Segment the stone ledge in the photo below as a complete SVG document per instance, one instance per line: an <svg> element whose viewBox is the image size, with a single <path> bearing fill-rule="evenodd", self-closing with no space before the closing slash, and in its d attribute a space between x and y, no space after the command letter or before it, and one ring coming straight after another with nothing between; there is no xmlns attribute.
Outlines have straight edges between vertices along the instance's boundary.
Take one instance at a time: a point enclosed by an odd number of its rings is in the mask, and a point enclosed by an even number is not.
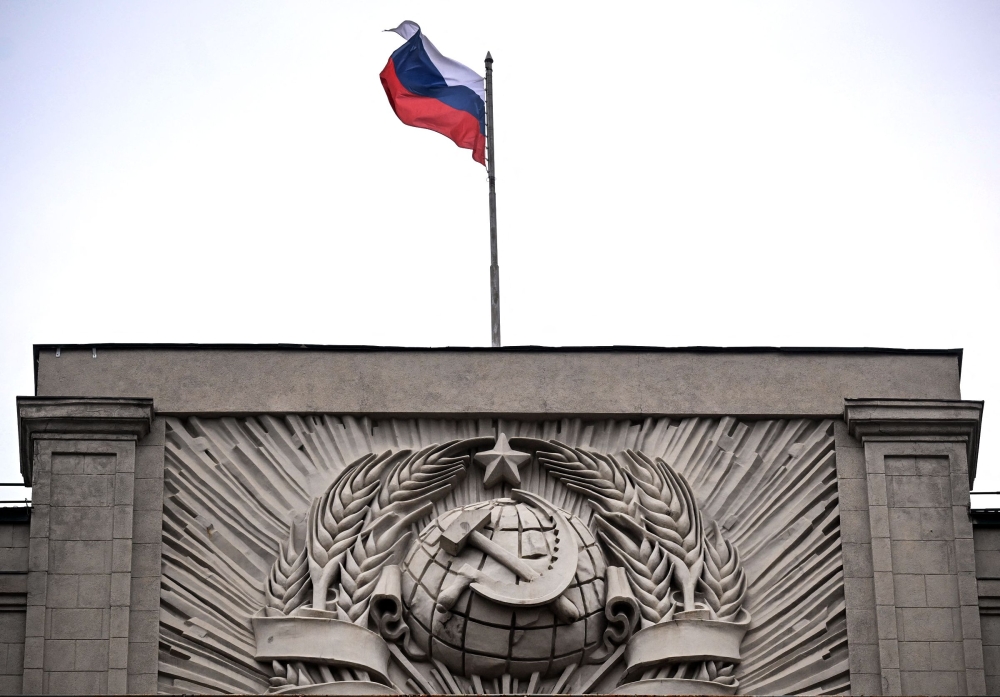
<svg viewBox="0 0 1000 697"><path fill-rule="evenodd" d="M17 397L18 428L20 443L21 470L26 486L31 486L35 440L47 438L100 439L115 439L138 440L149 433L154 415L153 400L148 398Z"/></svg>
<svg viewBox="0 0 1000 697"><path fill-rule="evenodd" d="M858 399L846 398L844 402L844 416L850 435L862 442L883 441L960 441L966 443L968 460L969 485L971 490L975 477L983 408L983 401L930 399L926 400L900 399Z"/></svg>
<svg viewBox="0 0 1000 697"><path fill-rule="evenodd" d="M36 395L153 396L159 414L198 415L287 413L368 415L373 418L551 418L585 417L591 419L667 416L725 415L759 418L841 416L844 397L903 397L913 399L959 399L959 351L923 351L828 349L658 349L618 348L390 349L349 347L109 345L63 346L57 357L56 346L37 347Z"/></svg>

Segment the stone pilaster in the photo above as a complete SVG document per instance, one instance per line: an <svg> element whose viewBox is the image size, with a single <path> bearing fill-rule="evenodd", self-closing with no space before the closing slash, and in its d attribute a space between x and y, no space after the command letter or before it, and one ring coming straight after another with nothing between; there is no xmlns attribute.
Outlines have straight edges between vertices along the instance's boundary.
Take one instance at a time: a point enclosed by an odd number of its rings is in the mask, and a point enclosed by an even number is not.
<svg viewBox="0 0 1000 697"><path fill-rule="evenodd" d="M848 434L845 422L836 422L835 428L841 543L843 562L851 686L851 695L882 695L882 684L876 614L871 530L870 526L867 477L863 445Z"/></svg>
<svg viewBox="0 0 1000 697"><path fill-rule="evenodd" d="M943 400L845 399L845 418L850 434L863 444L882 694L985 694L985 686L971 522L968 511L969 493L974 475L982 407L982 402Z"/></svg>
<svg viewBox="0 0 1000 697"><path fill-rule="evenodd" d="M153 418L152 399L52 398L18 398L22 474L33 487L33 511L29 542L23 692L28 693L125 693L128 688L129 637L133 549L133 518L137 440L149 433Z"/></svg>

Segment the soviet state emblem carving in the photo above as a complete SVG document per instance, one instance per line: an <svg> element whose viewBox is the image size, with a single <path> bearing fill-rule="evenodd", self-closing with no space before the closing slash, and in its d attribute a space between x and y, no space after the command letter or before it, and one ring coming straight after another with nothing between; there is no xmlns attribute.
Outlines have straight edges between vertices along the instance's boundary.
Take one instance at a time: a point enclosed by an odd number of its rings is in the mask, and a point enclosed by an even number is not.
<svg viewBox="0 0 1000 697"><path fill-rule="evenodd" d="M348 467L293 526L265 585L266 606L253 617L257 661L270 662L274 672L269 692L286 694L503 693L733 694L739 688L734 673L750 618L742 604L748 586L737 551L714 523L707 530L688 482L662 460L628 449L616 457L541 439L504 437L475 438L422 448L367 455ZM589 525L572 511L592 510Z"/></svg>
<svg viewBox="0 0 1000 697"><path fill-rule="evenodd" d="M515 489L512 498L499 498L449 511L426 528L402 564L402 589L411 631L428 658L440 660L453 674L486 677L503 676L529 680L537 672L539 679L557 675L570 666L577 666L601 645L606 624L604 598L605 565L595 539L582 522L530 493Z"/></svg>

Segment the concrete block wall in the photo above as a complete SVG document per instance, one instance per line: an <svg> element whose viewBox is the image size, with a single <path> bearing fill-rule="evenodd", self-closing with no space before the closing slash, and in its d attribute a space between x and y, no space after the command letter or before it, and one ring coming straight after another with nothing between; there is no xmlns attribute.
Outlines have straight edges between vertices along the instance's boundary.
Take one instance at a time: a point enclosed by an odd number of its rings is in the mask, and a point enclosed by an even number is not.
<svg viewBox="0 0 1000 697"><path fill-rule="evenodd" d="M164 454L164 423L162 419L155 419L149 434L138 442L136 449L134 512L132 520L132 554L127 666L127 686L129 694L154 694L157 690L157 677L160 589Z"/></svg>
<svg viewBox="0 0 1000 697"><path fill-rule="evenodd" d="M27 584L29 524L27 520L16 522L0 522L0 694L17 694L22 692L23 656L24 652L26 595Z"/></svg>
<svg viewBox="0 0 1000 697"><path fill-rule="evenodd" d="M841 481L841 507L844 512L846 497L853 514L841 516L845 547L845 569L858 567L863 578L848 584L848 632L867 648L855 661L856 647L852 641L852 686L873 692L870 675L877 664L882 694L986 694L986 684L971 519L969 513L969 438L954 424L962 418L950 404L920 405L919 415L908 405L886 400L867 400L862 409L847 408L848 432L837 443L839 470L856 476ZM868 563L861 560L864 550L870 550L872 595L868 596ZM854 686L854 664L858 667L859 684ZM874 627L870 626L870 606L874 606ZM871 641L877 638L877 655Z"/></svg>
<svg viewBox="0 0 1000 697"><path fill-rule="evenodd" d="M24 686L25 693L80 694L124 693L127 688L127 646L131 576L131 534L134 486L135 446L131 441L43 440L36 442L33 488L34 512L30 543Z"/></svg>
<svg viewBox="0 0 1000 697"><path fill-rule="evenodd" d="M908 694L981 694L984 689L981 645L967 491L951 492L951 458L945 455L887 455L883 455L884 473L873 472L869 481L873 490L878 486L879 502L870 502L870 514L879 516L878 527L872 522L873 545L882 533L890 552L875 573L877 610L894 607L895 617L887 621L896 628L895 647L902 688ZM884 505L881 498L882 485L885 491Z"/></svg>
<svg viewBox="0 0 1000 697"><path fill-rule="evenodd" d="M34 487L35 508L24 552L0 544L0 558L21 565L23 581L0 588L25 589L23 622L0 620L0 645L7 646L7 668L24 640L20 691L31 693L154 693L157 682L160 564L163 487L163 423L153 418L151 400L30 398L18 403L23 445ZM852 692L856 694L984 694L993 669L983 662L1000 644L988 620L986 652L980 627L981 584L977 587L972 528L968 515L969 463L975 460L969 412L975 412L975 431L981 406L943 400L920 400L917 406L931 414L916 417L891 400L866 400L849 408L835 431ZM0 692L15 692L17 675L0 682Z"/></svg>
<svg viewBox="0 0 1000 697"><path fill-rule="evenodd" d="M974 528L974 537L979 607L983 646L986 686L988 695L1000 695L1000 513L977 513Z"/></svg>
<svg viewBox="0 0 1000 697"><path fill-rule="evenodd" d="M43 400L19 409L23 428L29 431L33 509L27 555L27 585L22 692L29 694L118 694L156 691L155 660L159 578L159 535L162 493L162 429L151 428L152 407L148 400L121 400L80 406L79 400ZM155 518L156 534L146 520Z"/></svg>
<svg viewBox="0 0 1000 697"><path fill-rule="evenodd" d="M867 475L863 446L848 434L846 423L835 423L835 441L841 528L847 623L852 695L883 695L876 610L872 546L867 489Z"/></svg>

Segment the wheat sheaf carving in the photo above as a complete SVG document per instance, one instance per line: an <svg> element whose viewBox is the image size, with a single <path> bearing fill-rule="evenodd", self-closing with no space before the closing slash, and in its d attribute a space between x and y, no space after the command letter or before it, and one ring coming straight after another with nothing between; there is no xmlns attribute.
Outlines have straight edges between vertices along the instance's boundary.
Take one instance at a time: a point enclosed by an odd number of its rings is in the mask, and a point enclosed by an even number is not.
<svg viewBox="0 0 1000 697"><path fill-rule="evenodd" d="M289 559L296 545L290 537L272 568L268 583L274 597L281 590L281 603L268 603L287 614L306 604L306 595L300 591L290 594L290 583L282 579L299 578L290 570L303 556L308 560L309 580L312 590L311 608L335 611L339 618L364 626L368 620L368 602L384 566L397 562L411 540L413 523L428 515L433 504L466 475L471 449L489 439L472 439L428 446L417 451L403 450L366 455L349 465L310 509L306 525L308 531L303 553L296 553L293 561Z"/></svg>
<svg viewBox="0 0 1000 697"><path fill-rule="evenodd" d="M518 438L511 444L536 451L539 465L568 488L584 495L595 512L593 523L609 557L626 569L633 589L640 602L643 626L670 619L676 611L707 609L713 618L730 619L739 612L746 589L746 580L735 546L723 537L717 523L707 534L693 493L687 481L661 459L652 459L641 452L626 449L618 460L613 456L571 447L560 442Z"/></svg>
<svg viewBox="0 0 1000 697"><path fill-rule="evenodd" d="M313 591L312 606L318 609L326 609L329 590L334 588L346 560L359 537L367 519L370 515L370 504L378 490L379 485L377 465L382 458L370 455L350 465L347 470L311 507L307 523L308 535L306 547L311 582ZM339 606L339 600L336 596L333 601Z"/></svg>
<svg viewBox="0 0 1000 697"><path fill-rule="evenodd" d="M642 628L673 619L676 613L706 610L712 619L732 621L740 614L747 583L735 545L725 539L716 523L706 534L703 518L688 482L660 458L652 459L640 451L626 450L618 457L571 447L563 443L521 438L511 444L536 451L539 465L570 489L585 495L595 513L592 523L609 559L625 568L631 587L639 603ZM735 681L735 664L707 661L652 667L641 678L688 678L732 685Z"/></svg>
<svg viewBox="0 0 1000 697"><path fill-rule="evenodd" d="M285 691L321 683L370 679L363 670L293 660L257 661L250 618L262 610L292 617L318 611L372 631L372 601L383 596L372 581L396 563L427 521L483 497L483 473L468 458L504 431L514 448L533 454L521 471L523 484L588 525L608 564L620 567L621 587L630 588L638 605L639 631L676 621L681 613L697 613L714 621L737 622L749 612L754 618L741 645L742 662L695 661L645 667L628 679L687 679L734 685L745 694L837 693L849 685L832 422L815 420L738 420L731 417L627 420L378 420L332 415L264 415L242 418L167 418L160 635L159 688L164 693ZM475 691L461 676L428 672L426 684L400 686L403 692L447 691L454 679L462 690ZM488 685L484 691L525 690L525 685ZM510 496L506 484L491 496ZM579 687L574 676L561 687ZM552 688L539 680L538 691Z"/></svg>
<svg viewBox="0 0 1000 697"><path fill-rule="evenodd" d="M386 564L397 564L412 539L412 524L428 515L434 503L466 475L471 449L490 439L475 439L428 446L417 451L403 450L366 455L351 464L311 506L305 525L307 532L303 542L295 524L273 565L265 587L266 605L288 615L305 608L336 612L337 618L367 627L370 598ZM319 663L273 661L272 687L369 679L364 670L348 669L335 670Z"/></svg>
<svg viewBox="0 0 1000 697"><path fill-rule="evenodd" d="M731 542L723 538L718 522L714 522L707 538L705 564L701 580L705 598L715 615L721 619L733 619L742 607L747 590L747 578L740 561L739 552Z"/></svg>
<svg viewBox="0 0 1000 697"><path fill-rule="evenodd" d="M311 587L304 526L300 520L292 523L288 539L279 546L279 555L271 569L265 588L266 606L287 614L305 602Z"/></svg>

